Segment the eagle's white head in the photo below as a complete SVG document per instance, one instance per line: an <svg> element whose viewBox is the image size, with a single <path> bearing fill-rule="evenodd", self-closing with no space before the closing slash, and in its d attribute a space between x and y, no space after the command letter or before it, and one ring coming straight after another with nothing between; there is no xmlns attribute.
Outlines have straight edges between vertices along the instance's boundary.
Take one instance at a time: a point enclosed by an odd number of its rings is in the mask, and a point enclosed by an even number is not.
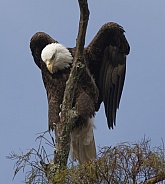
<svg viewBox="0 0 165 184"><path fill-rule="evenodd" d="M53 74L54 73L58 71L58 70L62 70L66 68L70 67L70 65L73 61L73 58L71 54L68 49L63 46L62 44L56 43L50 43L52 44L48 44L42 51L41 56L42 59L45 63L49 72Z"/></svg>

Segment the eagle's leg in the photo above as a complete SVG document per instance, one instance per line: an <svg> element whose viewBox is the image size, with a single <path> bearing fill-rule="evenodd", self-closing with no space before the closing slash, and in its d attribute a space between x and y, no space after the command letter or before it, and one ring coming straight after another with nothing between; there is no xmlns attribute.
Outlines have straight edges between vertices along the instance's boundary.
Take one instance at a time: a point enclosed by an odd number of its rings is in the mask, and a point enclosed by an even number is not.
<svg viewBox="0 0 165 184"><path fill-rule="evenodd" d="M76 100L75 108L79 115L85 119L92 118L94 116L95 112L95 107L93 101L90 97L86 92L82 92Z"/></svg>
<svg viewBox="0 0 165 184"><path fill-rule="evenodd" d="M79 117L72 129L71 136L70 151L70 155L74 161L76 159L78 160L80 164L88 162L95 159L96 157L96 151L94 137L93 130L95 126L94 125L94 114L95 110L94 108L94 104L92 100L87 93L83 92L82 92L76 100L75 108L79 115Z"/></svg>

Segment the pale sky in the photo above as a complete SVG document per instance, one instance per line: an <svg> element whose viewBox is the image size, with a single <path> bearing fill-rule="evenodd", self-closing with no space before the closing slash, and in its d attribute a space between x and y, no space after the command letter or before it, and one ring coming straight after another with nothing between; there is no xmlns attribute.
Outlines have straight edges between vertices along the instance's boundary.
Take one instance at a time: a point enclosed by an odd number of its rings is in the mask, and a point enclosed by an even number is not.
<svg viewBox="0 0 165 184"><path fill-rule="evenodd" d="M12 182L14 170L13 169L14 162L6 159L6 156L12 151L20 154L20 149L24 152L38 144L35 142L36 134L47 130L47 102L46 93L42 82L40 70L35 65L29 49L29 42L32 35L38 31L44 31L58 41L67 47L74 47L77 35L79 16L79 10L77 0L72 0L68 1L62 0L57 1L53 0L46 1L42 0L29 1L21 0L16 0L12 1L6 0L1 0L0 11L0 20L1 24L0 33L0 41L1 45L0 58L1 62L0 83L0 149L0 178L1 184L19 184L24 178L24 173L20 172ZM89 0L90 17L88 27L86 41L86 46L91 41L101 26L105 23L111 21L116 22L125 28L126 36L131 47L131 51L127 59L127 70L124 88L119 110L117 114L117 126L112 130L108 130L103 108L97 113L95 121L96 128L95 135L96 145L100 147L107 146L113 146L121 142L138 142L145 136L150 138L153 146L159 146L161 143L161 139L165 139L165 122L164 117L165 95L165 87L164 83L165 77L164 73L165 63L164 59L165 51L165 0L153 0L147 1L141 0L135 1L129 0L125 1L117 0L113 1L109 0Z"/></svg>

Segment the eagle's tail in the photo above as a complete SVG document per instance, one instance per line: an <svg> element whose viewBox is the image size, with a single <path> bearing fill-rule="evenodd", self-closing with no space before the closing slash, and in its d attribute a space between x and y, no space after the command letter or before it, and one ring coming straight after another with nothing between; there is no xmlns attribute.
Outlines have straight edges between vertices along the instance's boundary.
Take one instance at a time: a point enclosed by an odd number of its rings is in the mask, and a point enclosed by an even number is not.
<svg viewBox="0 0 165 184"><path fill-rule="evenodd" d="M93 129L95 127L94 124L94 118L89 118L87 122L84 126L76 127L73 130L71 134L70 152L70 155L73 160L77 159L78 160L80 164L88 162L95 159L96 157L96 151L94 138Z"/></svg>

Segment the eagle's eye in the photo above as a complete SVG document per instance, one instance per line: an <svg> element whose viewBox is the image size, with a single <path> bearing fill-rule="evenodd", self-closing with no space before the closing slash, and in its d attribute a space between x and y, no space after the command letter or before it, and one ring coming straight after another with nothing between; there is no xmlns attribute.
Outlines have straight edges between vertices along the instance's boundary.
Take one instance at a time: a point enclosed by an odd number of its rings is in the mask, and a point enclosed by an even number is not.
<svg viewBox="0 0 165 184"><path fill-rule="evenodd" d="M57 53L54 53L51 58L52 61L55 57L55 54Z"/></svg>

